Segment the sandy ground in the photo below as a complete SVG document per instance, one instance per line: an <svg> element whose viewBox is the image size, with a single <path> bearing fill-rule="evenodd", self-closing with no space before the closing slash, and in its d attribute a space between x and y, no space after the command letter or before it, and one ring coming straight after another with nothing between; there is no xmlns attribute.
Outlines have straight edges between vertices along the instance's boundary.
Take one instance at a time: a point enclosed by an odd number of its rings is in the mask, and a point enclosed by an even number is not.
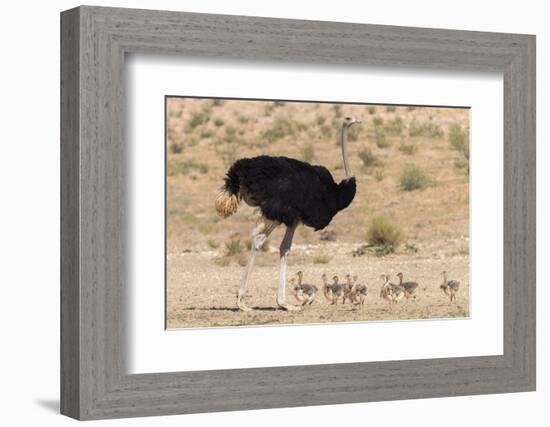
<svg viewBox="0 0 550 427"><path fill-rule="evenodd" d="M342 278L347 273L356 274L368 287L368 295L365 305L361 307L348 304L331 305L320 292L313 304L298 312L288 312L277 308L276 300L278 277L278 252L274 249L267 253L258 254L258 262L250 278L248 305L255 308L252 312L240 312L236 306L236 297L244 267L235 263L225 267L213 268L212 259L216 257L216 252L169 254L168 313L168 328L177 328L250 325L267 324L319 323L330 322L463 317L469 317L469 275L468 256L463 255L427 257L405 254L397 254L380 258L374 256L350 257L349 253L358 245L330 243L333 257L328 264L315 264L307 262L309 252L317 250L313 245L295 245L289 259L288 278L300 269L304 272L304 280L321 288L321 276L324 272L330 275L337 274ZM394 276L392 280L397 281L395 274L403 272L406 280L413 280L419 283L417 300L402 301L392 307L379 296L381 284L380 275L385 272ZM449 273L449 278L462 281L457 303L451 303L448 298L439 288L441 281L441 273L445 268ZM287 296L289 303L298 303L290 292L290 285L287 280Z"/></svg>

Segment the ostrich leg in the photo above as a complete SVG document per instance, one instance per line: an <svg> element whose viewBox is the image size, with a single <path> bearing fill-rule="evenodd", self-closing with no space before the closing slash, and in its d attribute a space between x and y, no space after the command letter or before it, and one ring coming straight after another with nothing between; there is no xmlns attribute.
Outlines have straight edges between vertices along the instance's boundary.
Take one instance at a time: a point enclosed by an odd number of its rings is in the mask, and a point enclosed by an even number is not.
<svg viewBox="0 0 550 427"><path fill-rule="evenodd" d="M277 298L277 302L280 307L287 310L293 310L297 311L301 310L301 307L286 303L286 259L291 247L294 233L297 226L296 224L292 226L287 226L285 234L280 246L280 260L279 283L278 293Z"/></svg>
<svg viewBox="0 0 550 427"><path fill-rule="evenodd" d="M256 252L261 248L265 241L271 233L280 223L265 220L258 224L258 225L253 232L252 236L251 249L249 256L248 261L241 283L238 293L237 304L239 308L244 311L251 311L251 309L245 304L243 300L246 295L248 277L252 269L254 263Z"/></svg>

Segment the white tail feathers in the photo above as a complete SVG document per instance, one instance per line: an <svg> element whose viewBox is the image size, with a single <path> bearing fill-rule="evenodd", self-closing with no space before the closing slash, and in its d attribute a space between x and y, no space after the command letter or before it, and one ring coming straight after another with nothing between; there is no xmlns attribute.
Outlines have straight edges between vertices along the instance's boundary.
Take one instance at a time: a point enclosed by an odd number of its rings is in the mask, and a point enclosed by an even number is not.
<svg viewBox="0 0 550 427"><path fill-rule="evenodd" d="M235 195L231 194L223 187L216 198L215 202L215 206L216 210L221 217L226 218L230 216L236 212L241 199L240 195Z"/></svg>

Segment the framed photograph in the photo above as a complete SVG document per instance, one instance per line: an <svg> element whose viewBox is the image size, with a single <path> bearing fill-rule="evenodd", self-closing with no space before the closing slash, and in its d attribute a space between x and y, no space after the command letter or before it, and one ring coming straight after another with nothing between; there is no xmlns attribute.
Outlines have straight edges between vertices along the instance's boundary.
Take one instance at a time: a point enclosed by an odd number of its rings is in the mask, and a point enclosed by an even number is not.
<svg viewBox="0 0 550 427"><path fill-rule="evenodd" d="M535 36L82 6L61 13L61 412L81 420L345 403L535 390Z"/></svg>

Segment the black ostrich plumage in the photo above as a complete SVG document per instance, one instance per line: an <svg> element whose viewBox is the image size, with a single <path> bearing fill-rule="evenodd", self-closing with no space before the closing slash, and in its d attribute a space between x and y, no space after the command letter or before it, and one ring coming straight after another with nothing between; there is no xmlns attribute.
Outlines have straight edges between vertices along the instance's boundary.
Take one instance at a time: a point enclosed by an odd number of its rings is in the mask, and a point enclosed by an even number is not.
<svg viewBox="0 0 550 427"><path fill-rule="evenodd" d="M229 168L225 180L225 188L231 195L240 195L250 206L258 206L265 218L290 226L300 222L317 230L325 228L336 214L347 207L352 201L356 192L356 182L354 176L336 184L331 174L325 167L314 165L298 160L286 157L276 157L264 155L252 158L245 158L238 160Z"/></svg>

